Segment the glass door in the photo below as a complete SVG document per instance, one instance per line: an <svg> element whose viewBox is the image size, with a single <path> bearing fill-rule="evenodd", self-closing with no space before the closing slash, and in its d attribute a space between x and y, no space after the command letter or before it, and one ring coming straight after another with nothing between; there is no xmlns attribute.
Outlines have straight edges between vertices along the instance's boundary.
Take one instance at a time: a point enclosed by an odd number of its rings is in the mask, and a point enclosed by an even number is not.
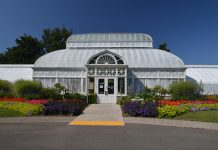
<svg viewBox="0 0 218 150"><path fill-rule="evenodd" d="M116 103L116 96L117 90L116 85L117 87L117 81L115 77L99 77L101 78L96 78L97 84L96 91L97 89L97 102L100 103Z"/></svg>
<svg viewBox="0 0 218 150"><path fill-rule="evenodd" d="M105 92L105 79L98 79L98 94L104 94Z"/></svg>
<svg viewBox="0 0 218 150"><path fill-rule="evenodd" d="M114 94L114 79L107 79L107 85L106 85L108 92L108 94Z"/></svg>

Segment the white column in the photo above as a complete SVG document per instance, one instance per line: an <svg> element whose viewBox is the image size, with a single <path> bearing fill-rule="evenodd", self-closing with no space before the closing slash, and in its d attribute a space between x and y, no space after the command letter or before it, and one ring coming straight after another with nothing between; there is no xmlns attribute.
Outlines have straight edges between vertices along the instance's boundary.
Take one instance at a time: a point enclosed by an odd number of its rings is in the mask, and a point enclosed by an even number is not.
<svg viewBox="0 0 218 150"><path fill-rule="evenodd" d="M127 95L127 84L128 86L127 81L127 69L125 69L125 85L124 83L125 89L125 93L123 94Z"/></svg>
<svg viewBox="0 0 218 150"><path fill-rule="evenodd" d="M86 94L88 94L88 75L87 77L88 72L88 68L86 66Z"/></svg>

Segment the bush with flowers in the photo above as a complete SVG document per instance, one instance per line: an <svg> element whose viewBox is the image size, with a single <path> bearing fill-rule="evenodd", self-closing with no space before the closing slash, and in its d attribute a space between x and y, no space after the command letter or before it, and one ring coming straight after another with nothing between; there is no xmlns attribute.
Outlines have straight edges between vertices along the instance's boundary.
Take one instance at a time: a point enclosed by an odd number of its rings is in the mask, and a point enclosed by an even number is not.
<svg viewBox="0 0 218 150"><path fill-rule="evenodd" d="M167 106L159 107L158 108L158 117L161 118L173 118L180 115L184 114L188 112L190 108L186 105L175 106L165 105Z"/></svg>
<svg viewBox="0 0 218 150"><path fill-rule="evenodd" d="M135 116L136 118L136 116L149 117L157 117L158 113L157 107L158 109L158 105L157 101L141 101L133 100L135 101L130 101L126 102L123 106L123 112L131 116Z"/></svg>
<svg viewBox="0 0 218 150"><path fill-rule="evenodd" d="M41 114L43 110L43 105L41 104L32 104L23 102L19 102L5 101L1 101L0 104L0 110L1 108L8 109L18 111L21 113L26 116L33 116Z"/></svg>
<svg viewBox="0 0 218 150"><path fill-rule="evenodd" d="M81 100L57 100L53 101L49 101L48 103L44 104L44 109L43 114L46 115L68 115L70 114L76 116L82 113L85 108L87 105L87 103L85 101Z"/></svg>

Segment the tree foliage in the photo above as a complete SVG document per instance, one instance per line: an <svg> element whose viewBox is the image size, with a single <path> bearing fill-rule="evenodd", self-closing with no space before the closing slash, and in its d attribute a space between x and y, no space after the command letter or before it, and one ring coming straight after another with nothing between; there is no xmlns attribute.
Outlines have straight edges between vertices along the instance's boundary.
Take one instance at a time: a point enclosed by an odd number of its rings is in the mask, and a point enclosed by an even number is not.
<svg viewBox="0 0 218 150"><path fill-rule="evenodd" d="M12 64L30 64L34 63L36 59L42 55L42 47L41 43L38 39L33 37L29 35L24 34L24 35L16 39L16 46L9 48L8 48L6 53L7 63Z"/></svg>
<svg viewBox="0 0 218 150"><path fill-rule="evenodd" d="M169 52L171 51L168 47L166 42L164 43L163 43L159 45L159 49Z"/></svg>
<svg viewBox="0 0 218 150"><path fill-rule="evenodd" d="M72 33L72 31L67 29L63 27L63 28L46 29L43 30L42 41L44 49L44 52L47 53L57 50L64 49L66 48L66 43L65 43L67 39Z"/></svg>
<svg viewBox="0 0 218 150"><path fill-rule="evenodd" d="M0 53L0 64L6 64L8 61L5 53Z"/></svg>
<svg viewBox="0 0 218 150"><path fill-rule="evenodd" d="M25 34L19 37L15 40L16 44L15 46L8 48L7 49L5 53L0 53L0 64L33 64L36 60L37 59L44 54L47 53L57 50L64 49L66 45L65 43L67 39L72 33L72 31L63 27L64 28L44 29L43 32L42 38L41 40L31 36L32 35L27 35Z"/></svg>

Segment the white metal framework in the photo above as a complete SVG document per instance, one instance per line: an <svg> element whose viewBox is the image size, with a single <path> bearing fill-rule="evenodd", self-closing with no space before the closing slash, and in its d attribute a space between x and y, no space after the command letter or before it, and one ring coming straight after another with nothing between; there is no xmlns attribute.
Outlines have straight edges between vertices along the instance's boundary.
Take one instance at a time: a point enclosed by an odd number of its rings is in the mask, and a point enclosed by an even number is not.
<svg viewBox="0 0 218 150"><path fill-rule="evenodd" d="M125 48L132 47L137 48L135 47L146 48L152 48L153 46L152 39L150 35L139 33L91 33L87 34L81 34L73 35L68 38L66 42L66 47L67 49L82 48L112 48L116 47Z"/></svg>
<svg viewBox="0 0 218 150"><path fill-rule="evenodd" d="M98 102L101 103L110 103L116 101L116 97L120 95L127 95L127 66L124 60L118 55L106 50L107 51L101 52L91 57L88 61L87 66L86 64L87 70L87 77L88 81L87 86L87 92L90 93L97 93L98 97Z"/></svg>
<svg viewBox="0 0 218 150"><path fill-rule="evenodd" d="M187 65L187 70L186 72L187 80L191 80L196 82L201 85L201 86L203 90L203 94L212 95L217 95L218 93L218 66L214 65Z"/></svg>
<svg viewBox="0 0 218 150"><path fill-rule="evenodd" d="M182 60L174 54L158 49L154 49L151 36L141 33L92 33L90 34L83 34L71 35L66 42L66 49L54 51L39 58L34 65L0 65L0 78L12 81L13 82L19 79L33 79L42 82L44 87L53 87L56 83L60 83L73 92L78 93L95 93L102 98L99 102L106 103L116 103L117 96L141 92L145 86L150 87L157 85L168 88L171 83L186 79L194 81L200 84L204 91L204 94L218 94L218 66L200 65L189 65L185 66Z"/></svg>

